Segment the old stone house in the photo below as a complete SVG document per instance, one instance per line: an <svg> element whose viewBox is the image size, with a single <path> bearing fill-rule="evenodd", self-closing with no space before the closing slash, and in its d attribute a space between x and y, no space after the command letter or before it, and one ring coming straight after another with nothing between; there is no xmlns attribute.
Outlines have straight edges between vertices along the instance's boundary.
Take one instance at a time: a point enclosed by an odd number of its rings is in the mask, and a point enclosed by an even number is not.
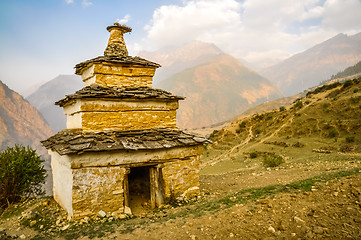
<svg viewBox="0 0 361 240"><path fill-rule="evenodd" d="M184 99L163 90L152 88L152 78L159 64L137 57L129 57L122 34L132 31L130 27L116 23L106 28L110 33L108 45L103 55L75 65L76 74L81 75L86 87L55 103L63 108L67 118L67 128L42 142L50 152L53 177L53 187L54 199L74 218L97 214L101 210L108 214L123 213L126 207L130 207L133 211L146 205L153 209L172 199L196 196L199 192L199 161L205 138L181 131L176 125L176 111L178 107L178 101Z"/></svg>

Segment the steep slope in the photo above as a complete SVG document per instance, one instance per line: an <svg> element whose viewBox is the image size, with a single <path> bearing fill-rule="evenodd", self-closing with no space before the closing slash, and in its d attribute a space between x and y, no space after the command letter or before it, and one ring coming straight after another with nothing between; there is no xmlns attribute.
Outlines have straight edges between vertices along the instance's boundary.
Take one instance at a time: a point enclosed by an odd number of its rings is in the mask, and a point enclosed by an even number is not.
<svg viewBox="0 0 361 240"><path fill-rule="evenodd" d="M344 83L336 83L319 87L305 96L297 100L292 104L286 107L238 119L228 126L211 134L214 144L209 147L202 164L205 171L216 173L223 165L232 170L232 159L244 159L238 165L243 166L247 165L262 166L262 156L266 155L279 156L288 165L294 165L310 166L310 161L314 164L319 164L323 161L329 161L333 164L342 166L344 160L356 157L361 157L361 78L353 80L349 80ZM254 152L254 157L249 155Z"/></svg>
<svg viewBox="0 0 361 240"><path fill-rule="evenodd" d="M183 46L173 49L162 49L154 52L142 51L138 54L142 57L158 63L162 65L162 68L158 69L154 77L154 83L157 83L171 76L188 68L193 67L206 62L212 58L223 53L218 47L213 44L194 40Z"/></svg>
<svg viewBox="0 0 361 240"><path fill-rule="evenodd" d="M66 128L66 118L63 112L63 109L59 107L54 105L55 102L63 98L66 94L70 94L83 87L83 83L78 75L60 75L59 76L48 82L39 87L34 93L27 97L28 101L39 110L54 131L59 131Z"/></svg>
<svg viewBox="0 0 361 240"><path fill-rule="evenodd" d="M38 153L43 154L47 153L46 149L41 146L40 141L52 136L53 132L39 112L30 103L23 99L21 95L13 91L0 81L0 149L4 149L8 146L12 146L15 144L29 145L38 150Z"/></svg>
<svg viewBox="0 0 361 240"><path fill-rule="evenodd" d="M356 64L347 68L344 70L334 75L328 80L321 82L318 86L310 88L301 93L292 96L286 97L263 103L257 106L251 108L242 113L238 118L249 116L247 115L257 114L275 109L289 105L298 99L305 96L309 92L311 92L320 87L326 85L332 84L338 82L343 82L361 77L361 61Z"/></svg>
<svg viewBox="0 0 361 240"><path fill-rule="evenodd" d="M182 101L178 113L177 121L179 126L183 128L197 128L213 124L227 120L241 113L248 108L264 102L278 98L282 96L280 92L266 79L242 65L237 59L225 54L220 54L207 63L199 65L195 67L187 69L157 84L156 87L170 91L178 95L185 96L186 100Z"/></svg>
<svg viewBox="0 0 361 240"><path fill-rule="evenodd" d="M289 96L303 91L308 88L318 85L320 81L327 79L333 74L335 74L349 66L356 64L357 62L361 60L361 33L352 36L348 36L344 34L340 34L303 52L295 55L287 59L280 63L261 71L261 74L275 83L282 91L284 95Z"/></svg>

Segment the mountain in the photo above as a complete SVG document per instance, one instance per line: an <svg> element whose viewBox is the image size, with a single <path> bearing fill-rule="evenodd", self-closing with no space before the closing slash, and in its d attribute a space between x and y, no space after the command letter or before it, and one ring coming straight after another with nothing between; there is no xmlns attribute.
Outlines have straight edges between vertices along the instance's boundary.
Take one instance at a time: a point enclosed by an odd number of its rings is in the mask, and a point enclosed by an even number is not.
<svg viewBox="0 0 361 240"><path fill-rule="evenodd" d="M181 101L177 119L178 125L183 128L197 128L207 126L227 120L241 113L248 108L273 99L280 98L282 95L272 83L246 67L240 62L232 56L224 54L219 54L211 59L207 62L191 68L186 69L156 84L156 87L170 91L176 95L185 96L187 100Z"/></svg>
<svg viewBox="0 0 361 240"><path fill-rule="evenodd" d="M44 84L39 87L34 93L27 97L27 100L40 111L46 120L54 131L59 131L66 128L66 117L63 112L63 109L59 107L54 105L55 102L63 98L66 94L70 94L82 88L84 84L79 76L75 75L59 75L59 76Z"/></svg>
<svg viewBox="0 0 361 240"><path fill-rule="evenodd" d="M354 79L357 76L361 75L361 61L360 61L354 65L349 67L342 71L337 73L337 74L331 76L331 80L341 79L353 77Z"/></svg>
<svg viewBox="0 0 361 240"><path fill-rule="evenodd" d="M260 73L275 83L281 90L286 97L301 92L306 89L318 85L323 80L328 79L333 74L335 74L349 66L356 64L357 62L361 60L361 33L352 36L348 36L344 34L340 34L305 51L295 55L274 66L264 69Z"/></svg>
<svg viewBox="0 0 361 240"><path fill-rule="evenodd" d="M9 146L14 146L14 144L30 145L32 148L37 149L39 154L47 154L47 150L40 145L40 140L43 140L49 137L54 133L45 120L35 107L34 107L20 95L10 89L0 81L0 149L5 149Z"/></svg>
<svg viewBox="0 0 361 240"><path fill-rule="evenodd" d="M336 169L345 169L345 163L358 167L361 160L361 78L341 82L319 87L287 106L240 118L220 130L213 132L210 136L214 144L208 146L203 158L201 167L204 172L215 174L220 169L234 171L235 164L239 167L248 167L252 169L262 168L265 160L275 158L272 160L281 159L284 163L282 169L295 167L305 169L303 173L307 172L311 168L320 169L327 165L331 165ZM328 166L325 171L331 171Z"/></svg>
<svg viewBox="0 0 361 240"><path fill-rule="evenodd" d="M176 48L171 49L167 48L152 52L144 51L139 52L139 55L144 58L158 63L162 65L162 68L157 69L156 73L153 80L154 83L157 83L171 76L188 68L193 67L206 62L210 59L218 55L223 53L218 47L213 44L194 40L183 46Z"/></svg>

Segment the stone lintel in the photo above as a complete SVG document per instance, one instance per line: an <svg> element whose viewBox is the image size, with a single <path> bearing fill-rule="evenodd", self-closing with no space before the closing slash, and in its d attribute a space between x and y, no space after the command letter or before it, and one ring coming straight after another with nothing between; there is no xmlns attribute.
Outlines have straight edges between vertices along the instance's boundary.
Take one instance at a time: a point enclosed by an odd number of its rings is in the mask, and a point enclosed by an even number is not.
<svg viewBox="0 0 361 240"><path fill-rule="evenodd" d="M101 167L120 166L126 168L134 167L155 165L167 163L182 160L187 160L193 157L200 155L203 147L199 145L198 146L180 147L172 149L151 150L137 151L121 151L105 152L107 151L99 152L86 152L82 154L78 154L60 155L55 152L51 152L56 154L58 159L62 162L67 162L71 169L85 168L90 167Z"/></svg>

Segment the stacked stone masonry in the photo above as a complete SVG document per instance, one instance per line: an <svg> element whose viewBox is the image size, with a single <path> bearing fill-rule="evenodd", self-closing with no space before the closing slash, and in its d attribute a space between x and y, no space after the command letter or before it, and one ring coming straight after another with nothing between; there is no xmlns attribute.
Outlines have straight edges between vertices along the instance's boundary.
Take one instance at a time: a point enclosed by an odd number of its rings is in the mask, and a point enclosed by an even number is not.
<svg viewBox="0 0 361 240"><path fill-rule="evenodd" d="M134 130L154 128L176 128L176 110L178 107L178 101L168 102L160 101L145 101L139 100L117 101L101 100L97 101L93 100L79 100L75 103L64 107L64 112L67 116L67 128L69 129L80 128L86 130Z"/></svg>
<svg viewBox="0 0 361 240"><path fill-rule="evenodd" d="M96 63L82 71L82 79L85 83L86 86L90 86L91 84L95 84L106 87L137 87L141 86L152 87L152 78L155 73L156 67L145 67L140 65L130 66L122 66L122 64Z"/></svg>
<svg viewBox="0 0 361 240"><path fill-rule="evenodd" d="M54 199L68 212L69 216L76 218L97 214L101 210L108 214L120 214L130 207L135 209L147 205L153 209L161 206L169 200L178 200L199 195L199 163L203 145L208 139L178 130L176 123L176 111L179 106L178 101L185 99L162 90L152 88L152 79L159 64L137 57L129 57L122 34L131 31L129 27L116 23L106 29L111 33L104 55L80 63L75 66L76 74L81 75L85 84L84 88L55 103L63 108L67 118L67 128L42 142L49 151L52 161Z"/></svg>

